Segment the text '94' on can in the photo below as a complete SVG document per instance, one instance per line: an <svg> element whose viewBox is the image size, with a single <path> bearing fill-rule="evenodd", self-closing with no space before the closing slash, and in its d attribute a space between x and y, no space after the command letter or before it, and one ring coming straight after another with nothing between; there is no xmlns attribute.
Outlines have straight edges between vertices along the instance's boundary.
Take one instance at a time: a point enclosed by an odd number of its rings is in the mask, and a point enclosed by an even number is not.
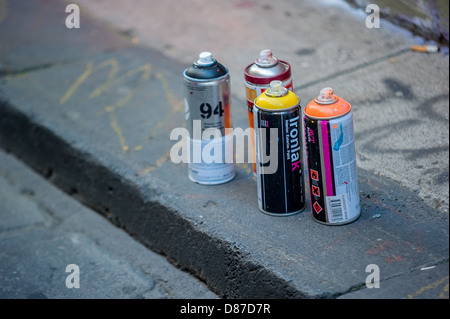
<svg viewBox="0 0 450 319"><path fill-rule="evenodd" d="M186 125L189 133L188 146L191 151L188 165L189 179L200 184L211 185L224 183L233 179L235 175L232 141L232 134L225 134L231 130L230 97L230 76L227 68L215 60L210 52L201 52L196 62L184 71L184 94L186 117ZM215 150L220 150L220 154L212 154ZM231 142L231 147L225 146Z"/></svg>
<svg viewBox="0 0 450 319"><path fill-rule="evenodd" d="M271 82L277 80L282 81L282 86L290 90L292 90L293 85L291 75L291 67L289 63L279 60L275 57L270 49L266 49L261 51L258 59L246 67L244 71L245 79L247 104L249 127L253 129L254 127L253 110L254 100L269 87ZM256 168L255 149L253 131L251 129L251 142L253 161L253 168L255 174L256 172Z"/></svg>
<svg viewBox="0 0 450 319"><path fill-rule="evenodd" d="M279 216L285 216L295 214L305 209L305 193L303 177L303 158L300 99L293 92L283 87L281 81L272 81L268 89L255 99L254 110L255 144L256 148L257 186L258 205L261 211L268 214Z"/></svg>
<svg viewBox="0 0 450 319"><path fill-rule="evenodd" d="M350 223L360 217L360 206L354 138L353 120L351 106L348 102L334 94L332 88L323 88L316 99L312 100L304 109L304 123L306 148L308 168L308 176L311 199L311 209L314 220L327 225L338 225Z"/></svg>

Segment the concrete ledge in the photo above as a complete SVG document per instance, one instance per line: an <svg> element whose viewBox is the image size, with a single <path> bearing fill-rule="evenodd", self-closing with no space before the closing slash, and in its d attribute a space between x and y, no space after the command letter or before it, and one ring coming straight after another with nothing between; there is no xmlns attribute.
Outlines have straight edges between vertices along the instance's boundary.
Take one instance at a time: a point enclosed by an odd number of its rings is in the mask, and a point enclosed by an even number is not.
<svg viewBox="0 0 450 319"><path fill-rule="evenodd" d="M369 264L378 264L385 278L428 264L441 263L448 259L448 233L446 216L434 211L415 195L394 182L364 170L359 169L359 176L363 216L355 223L341 227L329 227L313 222L309 211L286 218L271 217L259 212L256 202L255 183L249 167L240 164L237 177L229 183L212 187L197 185L188 180L185 166L172 164L167 157L167 151L174 142L168 139L169 128L163 120L154 122L162 129L139 151L124 150L110 121L103 122L97 102L82 97L71 107L80 115L70 116L57 100L66 91L60 88L54 96L45 93L39 84L35 85L37 78L46 78L46 88L61 85L61 74L69 74L75 70L81 72L79 62L2 79L4 83L0 99L0 145L18 156L64 190L104 215L152 249L164 255L175 264L190 271L203 280L220 296L234 298L332 298L363 287L366 276L365 267ZM120 118L121 122L137 123L140 118L152 119L156 113L164 120L173 112L165 95L153 99L146 109L139 106L139 94L154 92L138 86L140 91L134 97L138 102L131 104L130 108L140 108L140 112L126 111ZM130 60L133 68L145 52L148 57L157 57L159 65L169 65L158 53L148 50L124 49L113 54L125 65ZM127 143L139 141L142 127L125 124ZM177 83L175 79L179 73L166 68L162 74ZM94 86L86 85L81 96L88 96ZM106 100L116 98L111 94L104 96L103 105L113 105ZM98 85L99 78L93 74L92 84ZM101 59L108 61L112 57L101 54ZM122 90L130 89L128 83L122 86Z"/></svg>
<svg viewBox="0 0 450 319"><path fill-rule="evenodd" d="M283 278L250 260L237 244L207 233L196 227L196 223L189 220L174 209L159 202L151 193L156 194L162 189L147 189L144 195L142 187L104 166L89 154L74 148L68 143L62 140L47 128L43 127L27 118L4 103L1 108L2 120L2 146L22 158L38 171L67 192L103 214L113 222L133 235L154 250L165 255L173 262L182 267L195 273L217 291L221 292L222 296L235 297L308 297L293 287Z"/></svg>
<svg viewBox="0 0 450 319"><path fill-rule="evenodd" d="M217 299L216 295L203 284L188 273L181 271L172 265L162 256L153 252L135 240L120 228L116 227L100 215L84 206L60 190L12 156L0 149L0 242L2 258L0 260L0 299L82 299ZM71 263L79 267L81 275L78 279L79 289L69 289L66 284L66 268Z"/></svg>
<svg viewBox="0 0 450 319"><path fill-rule="evenodd" d="M324 226L313 221L309 210L294 216L278 218L263 214L257 209L256 186L250 165L238 164L236 179L226 184L208 187L189 182L185 165L171 163L169 156L170 148L176 143L168 138L173 127L184 127L184 111L181 74L185 66L150 48L124 45L118 40L115 51L100 49L75 59L62 61L55 57L54 63L20 69L1 78L0 101L0 146L16 155L66 192L102 214L153 250L164 255L173 263L200 278L221 297L234 298L336 298L365 287L366 265L377 264L381 272L381 286L385 281L427 266L448 263L448 214L442 214L424 203L422 199L396 182L366 168L358 170L362 210L362 216L357 222L341 227ZM408 296L422 290L421 296L438 297L441 292L420 289L431 283L426 276L416 276L417 281L405 287L400 280L390 280L386 294L395 290L397 296ZM232 97L233 126L246 128L247 121L244 101ZM448 280L448 268L436 267L433 279ZM111 32L103 28L98 34L99 38ZM363 296L370 297L370 289ZM70 41L60 44L70 46ZM355 98L364 98L355 93Z"/></svg>

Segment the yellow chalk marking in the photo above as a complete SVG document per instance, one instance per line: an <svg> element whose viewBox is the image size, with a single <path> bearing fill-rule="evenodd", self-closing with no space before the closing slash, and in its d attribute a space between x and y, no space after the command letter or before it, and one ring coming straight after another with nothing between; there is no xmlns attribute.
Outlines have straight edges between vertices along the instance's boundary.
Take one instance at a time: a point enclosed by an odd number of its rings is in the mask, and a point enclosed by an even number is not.
<svg viewBox="0 0 450 319"><path fill-rule="evenodd" d="M73 95L77 90L82 83L95 71L109 65L111 68L106 81L98 88L91 93L90 97L98 96L104 89L110 85L112 80L115 76L118 71L119 67L117 60L113 58L103 62L99 65L96 68L91 60L88 63L86 69L82 75L77 79L63 96L60 100L60 104L65 104Z"/></svg>
<svg viewBox="0 0 450 319"><path fill-rule="evenodd" d="M112 82L111 85L114 84L118 83L129 77L130 77L140 72L143 72L142 77L143 80L148 80L150 76L151 72L151 65L149 64L144 65L144 66L131 70L125 74L121 76ZM129 92L126 96L122 98L114 105L114 109L116 109L125 106L137 92L139 88L135 88L135 89ZM101 111L96 115L101 115L105 112ZM103 89L101 90L100 90L98 94L101 94Z"/></svg>
<svg viewBox="0 0 450 319"><path fill-rule="evenodd" d="M96 114L98 115L102 115L113 110L115 110L118 108L125 106L132 97L134 96L138 89L136 89L128 93L127 94L127 95L122 98L118 100L116 104L105 107L106 108L102 111L100 111Z"/></svg>
<svg viewBox="0 0 450 319"><path fill-rule="evenodd" d="M449 283L447 283L444 287L442 291L439 296L439 298L443 298L441 299L447 298L448 300L449 296Z"/></svg>
<svg viewBox="0 0 450 319"><path fill-rule="evenodd" d="M435 288L443 283L450 278L447 276L437 281L426 286L422 287L412 294L408 294L407 298L410 299L412 299L423 293L428 290L431 289ZM444 291L448 291L448 282L447 284L444 288ZM442 292L441 294L443 294Z"/></svg>
<svg viewBox="0 0 450 319"><path fill-rule="evenodd" d="M107 80L99 87L92 92L89 97L90 98L96 97L100 95L107 87L111 85L111 83L115 77L119 69L119 64L117 60L113 58L110 59L101 63L98 67L98 69L100 69L106 66L110 65L111 67Z"/></svg>
<svg viewBox="0 0 450 319"><path fill-rule="evenodd" d="M152 66L148 62L147 64L131 70L117 78L115 82L120 82L124 79L132 76L140 72L142 72L142 79L145 80L149 80L150 78Z"/></svg>
<svg viewBox="0 0 450 319"><path fill-rule="evenodd" d="M60 104L64 104L68 101L78 88L87 78L92 72L93 68L93 62L89 61L85 71L72 85L63 96L60 100Z"/></svg>
<svg viewBox="0 0 450 319"><path fill-rule="evenodd" d="M156 77L162 85L165 92L166 98L168 100L169 104L171 107L171 113L182 112L183 110L184 101L176 98L171 89L166 79L162 73L158 73L157 72Z"/></svg>
<svg viewBox="0 0 450 319"><path fill-rule="evenodd" d="M166 152L166 153L161 156L161 157L157 159L154 165L146 168L138 172L137 171L137 175L141 175L146 174L161 166L168 160L170 156L170 152Z"/></svg>
<svg viewBox="0 0 450 319"><path fill-rule="evenodd" d="M113 106L107 106L106 108L105 106L105 111L109 113L110 119L110 124L112 128L116 134L119 140L122 150L124 154L128 151L129 147L127 145L121 129L117 123Z"/></svg>
<svg viewBox="0 0 450 319"><path fill-rule="evenodd" d="M155 162L157 168L158 167L159 167L167 161L169 157L169 152L166 153L162 156Z"/></svg>
<svg viewBox="0 0 450 319"><path fill-rule="evenodd" d="M134 69L133 69L118 77L114 79L113 78L117 72L118 65L114 65L114 68L110 73L108 78L106 82L104 82L101 86L97 88L90 94L89 98L93 98L99 96L107 89L113 85L115 85L132 76L141 72L142 72L142 80L149 80L151 72L151 64L146 64L142 66ZM110 59L114 61L116 64L117 62L116 60ZM114 70L114 74L111 73ZM102 65L98 66L101 67ZM109 61L109 60L104 63Z"/></svg>
<svg viewBox="0 0 450 319"><path fill-rule="evenodd" d="M151 73L151 64L146 64L140 67L131 70L120 76L116 78L116 74L118 73L119 69L119 64L117 60L112 58L103 62L95 67L93 62L89 61L85 70L79 77L71 86L63 96L60 100L60 104L65 104L73 95L78 89L93 72L105 67L109 65L110 69L107 79L89 95L89 98L94 98L99 96L106 90L112 86L118 84L128 78L138 73L142 72L142 80L149 80Z"/></svg>
<svg viewBox="0 0 450 319"><path fill-rule="evenodd" d="M119 63L116 59L111 58L95 66L92 60L88 62L85 70L69 88L59 101L61 105L65 104L75 93L79 88L93 72L106 67L110 68L107 78L102 84L92 91L89 97L91 99L99 96L114 85L118 85L125 80L137 74L142 73L142 80L147 81L150 79L152 66L148 64L132 69L117 77L116 76L119 70ZM134 97L138 90L136 87L121 98L114 104L106 106L103 111L97 114L101 115L108 112L110 120L110 125L117 136L124 155L129 150L129 146L127 144L123 133L117 121L115 111L116 109L124 106Z"/></svg>
<svg viewBox="0 0 450 319"><path fill-rule="evenodd" d="M143 146L141 145L139 145L135 147L134 150L135 151L139 151L143 149Z"/></svg>
<svg viewBox="0 0 450 319"><path fill-rule="evenodd" d="M152 129L151 134L152 136L156 134L166 123L172 114L180 112L184 112L184 101L176 98L168 83L166 77L161 73L157 73L155 76L158 80L162 86L165 93L166 100L167 100L171 109L169 113L166 113L164 117L159 119L158 123L152 125Z"/></svg>

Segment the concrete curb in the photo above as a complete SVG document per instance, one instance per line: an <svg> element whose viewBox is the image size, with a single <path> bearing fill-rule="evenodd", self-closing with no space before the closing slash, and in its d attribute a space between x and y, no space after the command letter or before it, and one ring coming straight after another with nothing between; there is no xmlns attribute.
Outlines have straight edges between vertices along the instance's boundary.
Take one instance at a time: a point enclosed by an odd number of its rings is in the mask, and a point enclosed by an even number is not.
<svg viewBox="0 0 450 319"><path fill-rule="evenodd" d="M153 250L164 255L171 261L183 269L191 271L204 280L218 293L224 297L243 297L304 298L313 296L295 288L284 278L254 262L240 249L239 244L206 233L174 209L155 200L148 200L140 187L101 163L89 154L73 147L49 129L31 121L30 119L16 111L4 102L1 106L2 121L2 132L1 145L14 153L69 194L79 199L85 204L100 212L112 222L140 240ZM193 242L188 250L182 243ZM100 191L105 189L114 190L113 194ZM13 140L5 140L8 135ZM241 286L244 281L248 284Z"/></svg>
<svg viewBox="0 0 450 319"><path fill-rule="evenodd" d="M129 167L111 157L92 152L91 144L69 142L53 129L35 117L25 114L9 103L2 94L0 145L15 154L68 193L102 214L153 250L164 255L176 265L191 272L203 280L220 296L230 298L333 298L364 287L364 269L360 269L360 282L354 282L355 278L346 278L348 274L338 280L331 270L334 283L327 282L324 289L317 281L316 274L308 271L308 277L302 277L290 271L308 270L311 265L302 265L290 258L278 262L297 265L291 270L282 268L272 259L281 252L273 253L273 246L263 243L264 238L272 242L278 237L276 229L287 226L284 222L294 222L290 227L301 227L300 231L312 232L306 245L311 247L302 249L294 248L301 260L303 255L309 255L308 262L325 263L314 257L314 242L323 235L322 240L336 243L355 233L362 232L368 242L361 247L352 240L346 244L356 245L353 253L339 251L343 246L333 247L329 258L325 258L326 268L341 262L333 258L342 253L349 264L341 267L355 267L353 258L359 259L364 256L381 257L377 262L390 267L396 258L409 260L417 267L426 260L433 264L446 262L445 252L448 247L444 230L439 230L441 223L435 224L436 215L429 221L420 219L424 214L433 215L430 209L414 194L402 189L393 199L389 192L399 186L364 170L359 170L362 198L363 217L353 224L339 228L318 225L305 213L290 220L275 218L274 231L267 226L274 223L273 217L269 217L268 223L251 230L254 234L246 234L252 241L244 240L242 236L248 229L244 227L229 233L230 225L221 224L226 233L217 230L218 225L205 225L202 217L194 218L188 211L190 207L181 208L178 203L169 204L164 197L172 188L155 176L150 183L143 184L131 178ZM376 243L380 231L400 240L397 247L382 247L391 240ZM265 215L258 211L254 214L242 214L244 223L254 223L258 218L266 219ZM375 212L381 216L384 223L371 229L366 226L377 221L373 217ZM421 247L411 247L410 243L417 232L421 234ZM239 202L227 207L233 216L244 213L235 209L243 204ZM390 225L395 224L397 233L392 235ZM245 171L240 170L238 174L245 180ZM384 250L391 250L389 256L383 256ZM389 271L398 274L399 270L394 268ZM252 243L260 242L258 246L250 247ZM407 256L414 252L417 257ZM222 208L223 202L217 202ZM280 221L283 225L275 225Z"/></svg>
<svg viewBox="0 0 450 319"><path fill-rule="evenodd" d="M38 64L21 70L19 62L13 72L1 78L0 103L0 146L13 153L69 194L100 213L153 250L167 257L171 262L201 279L219 296L227 298L335 298L365 288L366 265L375 264L382 270L381 281L392 284L386 292L389 298L412 296L430 283L426 276L417 276L418 280L408 287L402 283L412 271L428 266L448 263L448 215L436 211L415 194L397 183L368 169L358 169L363 214L357 222L341 227L329 227L313 222L309 211L285 218L276 218L262 214L257 208L255 184L249 164L237 165L237 178L226 184L208 187L191 183L188 179L185 165L171 163L167 152L174 143L168 136L173 128L183 126L183 99L181 92L182 82L181 74L184 66L149 48L124 45L122 41L112 39L113 51L108 44L74 60L60 61L56 55L53 63ZM233 97L235 127L246 127L245 102ZM448 269L436 266L434 278L448 278ZM439 297L440 291L424 290L419 296ZM371 288L361 293L368 298L377 296ZM100 34L110 34L109 30L100 29Z"/></svg>

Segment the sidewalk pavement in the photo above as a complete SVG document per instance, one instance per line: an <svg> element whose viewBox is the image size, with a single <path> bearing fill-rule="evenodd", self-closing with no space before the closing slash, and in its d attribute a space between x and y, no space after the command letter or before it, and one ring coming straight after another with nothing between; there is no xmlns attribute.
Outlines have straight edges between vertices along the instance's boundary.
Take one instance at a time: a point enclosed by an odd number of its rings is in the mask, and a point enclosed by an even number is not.
<svg viewBox="0 0 450 319"><path fill-rule="evenodd" d="M364 19L356 12L322 2L279 1L276 6L248 1L234 1L227 5L209 1L207 10L198 0L188 6L154 3L148 8L143 2L123 3L73 1L82 5L82 26L78 30L65 28L65 3L54 0L44 2L8 1L0 22L0 146L17 156L71 196L95 210L150 249L163 254L173 263L201 279L220 297L237 298L448 298L448 56L410 53L408 47L419 40L388 24L376 32L363 27ZM236 178L227 184L208 187L189 182L185 165L170 162L169 151L176 142L169 139L171 129L184 126L184 109L181 73L204 48L218 53L216 57L229 68L232 80L232 114L234 127L247 127L242 71L262 48L269 47L293 65L294 87L304 106L322 87L329 86L353 104L362 215L359 220L346 226L330 227L314 223L309 211L285 218L276 218L260 213L257 207L255 183L250 164L238 164ZM72 230L57 227L58 235L44 230L41 214L36 214L36 221L23 221L33 241L42 241L60 236L65 244L72 245L75 238ZM130 265L136 257L131 251L125 263L113 263L114 272L123 266L131 277L111 287L111 291L132 291L124 285L136 287L135 296L145 294L142 273ZM369 264L380 268L380 288L366 288ZM99 265L101 257L80 249L79 262L84 264L92 257ZM207 11L212 14L197 23L192 22L192 16ZM0 243L13 249L20 241L7 241L8 231ZM27 288L22 296L46 293ZM64 286L60 293L51 297L67 297ZM209 291L198 290L200 296L209 297ZM66 213L78 219L77 210ZM21 240L27 240L27 233L21 230ZM44 267L40 276L51 276ZM234 23L223 23L223 15ZM89 246L89 240L80 235L81 240ZM80 289L80 297L91 297ZM117 29L131 37L119 36ZM87 266L85 272L98 270ZM108 254L96 246L102 256ZM136 29L124 27L128 22ZM108 230L99 236L110 236Z"/></svg>
<svg viewBox="0 0 450 319"><path fill-rule="evenodd" d="M12 156L0 150L0 245L1 249L0 270L0 299L59 299L63 298L116 299L142 298L147 299L182 299L187 298L202 299L206 298L211 299L218 298L204 284L171 264L163 257L149 250L126 233L57 188ZM70 265L77 265L79 272L78 280L74 271Z"/></svg>

